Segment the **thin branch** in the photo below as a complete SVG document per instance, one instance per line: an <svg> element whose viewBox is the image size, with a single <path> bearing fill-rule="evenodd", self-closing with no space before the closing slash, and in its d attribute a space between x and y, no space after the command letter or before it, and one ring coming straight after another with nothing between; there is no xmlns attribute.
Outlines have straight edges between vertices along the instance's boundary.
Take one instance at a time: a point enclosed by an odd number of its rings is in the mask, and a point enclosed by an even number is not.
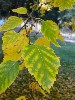
<svg viewBox="0 0 75 100"><path fill-rule="evenodd" d="M27 22L29 21L30 17L26 20L26 23L24 20L24 25L22 26L18 32L19 32L25 27L26 27Z"/></svg>

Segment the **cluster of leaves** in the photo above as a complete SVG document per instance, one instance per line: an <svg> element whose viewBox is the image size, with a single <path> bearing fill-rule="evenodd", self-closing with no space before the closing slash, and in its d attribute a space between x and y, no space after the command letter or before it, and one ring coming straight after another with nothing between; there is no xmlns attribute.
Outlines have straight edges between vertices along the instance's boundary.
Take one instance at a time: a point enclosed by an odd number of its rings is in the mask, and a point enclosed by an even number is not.
<svg viewBox="0 0 75 100"><path fill-rule="evenodd" d="M30 19L32 18L31 13L24 23L23 29L19 30L19 32L15 32L13 29L17 27L23 23L23 19L19 17L13 16L9 17L7 21L4 23L0 29L0 31L1 31L5 32L3 37L2 38L3 41L2 48L4 56L3 61L0 65L0 93L4 92L14 81L18 74L20 69L21 70L24 67L26 67L32 76L33 74L36 80L42 88L48 92L50 92L50 88L53 86L55 79L56 81L56 76L58 73L58 69L60 65L60 62L59 57L57 57L53 50L50 46L50 42L59 47L61 47L60 46L56 40L58 39L62 40L62 36L60 34L59 28L57 24L51 20L45 20L47 21L41 20L40 20L42 24L41 28L42 36L35 41L35 42L31 44L30 37L31 31L34 31L30 29L32 28L27 28L26 25L29 20ZM74 0L69 0L68 2L64 0L44 0L40 0L40 1L41 5L43 3L45 4L50 1L53 1L52 4L55 7L59 7L60 10L63 10L67 8L71 8L73 6L74 2ZM23 7L19 7L21 8L13 9L12 11L17 13L20 14L27 14L27 9ZM38 5L39 7L40 5L40 4Z"/></svg>
<svg viewBox="0 0 75 100"><path fill-rule="evenodd" d="M75 32L75 18L72 18L70 22L65 22L61 25L65 27L66 26L71 27L73 29L71 30Z"/></svg>
<svg viewBox="0 0 75 100"><path fill-rule="evenodd" d="M59 25L61 28L66 26L69 27L71 28L69 29L73 29L71 30L75 31L75 5L72 9L68 9L60 12L60 14L58 18L59 24Z"/></svg>
<svg viewBox="0 0 75 100"><path fill-rule="evenodd" d="M47 10L50 8L55 7L59 7L59 10L63 11L63 10L67 9L71 9L73 7L75 0L67 0L69 1L65 0L40 0L41 4L43 5L47 4L48 5L44 6L46 9Z"/></svg>

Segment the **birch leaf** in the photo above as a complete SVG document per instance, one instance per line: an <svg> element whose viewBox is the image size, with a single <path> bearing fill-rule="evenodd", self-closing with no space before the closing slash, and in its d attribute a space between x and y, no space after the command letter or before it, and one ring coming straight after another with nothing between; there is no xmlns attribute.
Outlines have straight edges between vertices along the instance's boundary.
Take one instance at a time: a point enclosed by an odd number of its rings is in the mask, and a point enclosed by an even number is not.
<svg viewBox="0 0 75 100"><path fill-rule="evenodd" d="M21 24L22 24L23 21L21 20L23 19L15 16L10 16L12 17L9 17L7 21L4 23L0 29L0 33L2 31L7 31L13 29L17 27Z"/></svg>
<svg viewBox="0 0 75 100"><path fill-rule="evenodd" d="M12 11L17 13L20 14L26 14L27 13L27 9L23 7L18 7L20 8L14 9Z"/></svg>
<svg viewBox="0 0 75 100"><path fill-rule="evenodd" d="M6 89L13 83L17 76L19 72L19 66L17 62L9 61L5 62L6 63L2 62L0 65L0 95L3 91L4 93Z"/></svg>
<svg viewBox="0 0 75 100"><path fill-rule="evenodd" d="M42 88L48 92L50 91L49 89L53 86L54 82L55 80L56 82L56 74L58 73L58 69L60 65L60 62L58 57L57 57L52 49L48 47L42 46L31 45L31 46L30 45L26 46L22 52L22 56L25 62L26 68L28 68L28 70L32 76L33 74L36 80L37 80L40 86L42 86Z"/></svg>

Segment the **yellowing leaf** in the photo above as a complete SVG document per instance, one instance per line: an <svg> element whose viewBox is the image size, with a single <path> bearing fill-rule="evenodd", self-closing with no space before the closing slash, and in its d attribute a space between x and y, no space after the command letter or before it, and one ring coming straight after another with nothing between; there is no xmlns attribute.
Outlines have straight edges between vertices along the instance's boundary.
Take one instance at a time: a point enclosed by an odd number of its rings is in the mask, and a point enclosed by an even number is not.
<svg viewBox="0 0 75 100"><path fill-rule="evenodd" d="M20 14L26 14L27 13L27 9L23 7L18 7L20 8L14 9L12 11L17 13Z"/></svg>
<svg viewBox="0 0 75 100"><path fill-rule="evenodd" d="M43 37L39 37L41 38L38 38L35 42L36 45L40 46L44 45L45 46L50 47L50 42L47 38Z"/></svg>
<svg viewBox="0 0 75 100"><path fill-rule="evenodd" d="M45 9L49 9L53 7L59 7L60 10L63 10L70 9L74 6L75 0L40 0L40 6L42 3L42 6L43 4ZM46 4L46 5L45 6L45 4Z"/></svg>
<svg viewBox="0 0 75 100"><path fill-rule="evenodd" d="M2 44L3 54L4 54L4 58L3 61L8 61L8 60L16 61L20 59L21 56L21 51L29 42L28 38L26 37L26 30L22 30L20 33L14 33L14 36L15 36L15 34L19 34L16 36L16 39L14 39L14 37L13 37L13 39L12 39L12 34L9 33L12 33L13 31L12 32L9 31L9 32L7 32L6 34L5 33L2 39L3 39L3 45ZM6 40L8 40L8 42ZM11 41L10 40L11 40ZM10 42L9 41L10 41Z"/></svg>
<svg viewBox="0 0 75 100"><path fill-rule="evenodd" d="M59 29L59 28L57 24L51 20L46 20L48 21L42 21L42 25L41 30L43 35L48 38L49 41L50 39L50 43L51 42L55 45L59 47L60 47L60 46L56 40L57 38L58 40L58 36L60 32Z"/></svg>
<svg viewBox="0 0 75 100"><path fill-rule="evenodd" d="M39 6L41 6L41 10L50 10L53 6L53 0L40 0L40 2Z"/></svg>
<svg viewBox="0 0 75 100"><path fill-rule="evenodd" d="M0 31L7 31L13 29L17 27L21 24L22 24L23 21L21 20L23 19L15 16L12 16L8 18L8 20L4 23L0 29Z"/></svg>
<svg viewBox="0 0 75 100"><path fill-rule="evenodd" d="M29 86L30 89L35 90L40 92L45 96L47 97L47 95L46 95L44 90L41 88L37 82L32 82Z"/></svg>
<svg viewBox="0 0 75 100"><path fill-rule="evenodd" d="M9 45L9 46L15 42L19 35L20 34L14 31L14 30L10 31L4 33L4 36L2 37L3 43L5 45L6 48ZM10 44L10 45L9 44Z"/></svg>
<svg viewBox="0 0 75 100"><path fill-rule="evenodd" d="M26 100L26 97L24 96L20 96L20 97L15 100Z"/></svg>
<svg viewBox="0 0 75 100"><path fill-rule="evenodd" d="M26 67L27 69L28 67L28 70L32 76L33 74L35 78L38 82L40 86L41 85L43 89L47 91L47 92L51 91L49 89L53 86L54 82L55 80L56 82L56 74L58 73L58 69L60 65L60 62L58 57L57 57L52 49L48 47L43 46L30 45L26 46L22 52L22 56L24 60Z"/></svg>
<svg viewBox="0 0 75 100"><path fill-rule="evenodd" d="M59 7L60 10L70 9L74 6L75 0L54 0L54 7Z"/></svg>
<svg viewBox="0 0 75 100"><path fill-rule="evenodd" d="M21 66L20 64L19 66L19 70L23 70L25 66L25 62L22 62Z"/></svg>
<svg viewBox="0 0 75 100"><path fill-rule="evenodd" d="M59 40L64 41L64 39L60 33L58 36L58 38Z"/></svg>
<svg viewBox="0 0 75 100"><path fill-rule="evenodd" d="M75 33L75 22L73 22L72 25L72 29Z"/></svg>

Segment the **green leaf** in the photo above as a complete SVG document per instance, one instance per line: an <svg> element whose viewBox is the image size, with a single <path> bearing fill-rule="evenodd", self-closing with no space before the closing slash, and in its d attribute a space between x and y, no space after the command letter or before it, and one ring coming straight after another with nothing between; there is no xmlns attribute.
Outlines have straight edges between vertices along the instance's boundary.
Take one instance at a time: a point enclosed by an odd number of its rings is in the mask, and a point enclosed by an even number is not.
<svg viewBox="0 0 75 100"><path fill-rule="evenodd" d="M42 21L42 25L41 30L43 35L48 38L49 41L50 39L50 43L51 42L55 45L59 47L60 47L60 46L56 40L56 39L60 38L58 37L60 30L59 32L59 28L57 24L51 20L46 20L48 21Z"/></svg>
<svg viewBox="0 0 75 100"><path fill-rule="evenodd" d="M27 9L23 7L18 7L20 8L14 9L12 11L17 13L20 14L26 14L27 13Z"/></svg>
<svg viewBox="0 0 75 100"><path fill-rule="evenodd" d="M60 10L70 9L74 6L75 0L54 0L54 7L59 7Z"/></svg>
<svg viewBox="0 0 75 100"><path fill-rule="evenodd" d="M3 92L13 83L17 76L19 72L19 66L17 62L10 61L6 61L8 62L2 63L0 65L0 94Z"/></svg>
<svg viewBox="0 0 75 100"><path fill-rule="evenodd" d="M3 43L7 48L7 44L8 46L10 42L11 43L13 44L17 39L19 35L19 33L17 33L13 30L7 32L5 32L3 38L2 36Z"/></svg>
<svg viewBox="0 0 75 100"><path fill-rule="evenodd" d="M13 29L17 27L21 24L22 24L23 21L21 20L23 19L15 16L10 16L12 17L9 17L7 21L4 23L0 29L0 33L2 31L7 31Z"/></svg>
<svg viewBox="0 0 75 100"><path fill-rule="evenodd" d="M75 0L40 0L40 4L41 2L43 6L44 5L45 8L47 5L47 8L51 7L49 8L55 7L59 7L59 8L62 12L64 10L73 8L75 1ZM46 4L46 5L45 6L45 4Z"/></svg>
<svg viewBox="0 0 75 100"><path fill-rule="evenodd" d="M58 69L60 65L60 63L59 59L55 54L53 50L54 49L48 48L50 47L40 46L33 45L30 45L26 46L22 52L23 55L21 56L23 57L25 62L26 68L28 68L28 70L32 76L33 74L35 78L42 87L42 88L48 92L50 91L48 90L52 87L50 86L53 86L54 82L56 79L56 74L58 73Z"/></svg>

